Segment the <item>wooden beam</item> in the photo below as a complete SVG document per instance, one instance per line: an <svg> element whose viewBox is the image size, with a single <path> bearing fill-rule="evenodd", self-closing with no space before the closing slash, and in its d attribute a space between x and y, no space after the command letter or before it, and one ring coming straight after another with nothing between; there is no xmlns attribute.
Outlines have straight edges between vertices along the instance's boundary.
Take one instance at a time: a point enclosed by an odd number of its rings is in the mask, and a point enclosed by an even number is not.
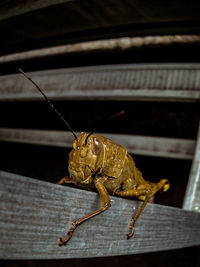
<svg viewBox="0 0 200 267"><path fill-rule="evenodd" d="M160 137L140 136L123 134L119 134L97 133L106 137L110 139L114 142L123 146L127 149L129 153L140 155L152 156L172 158L179 159L192 159L194 154L195 145L195 141L186 139L166 138ZM74 139L71 132L61 131L44 130L24 129L4 128L0 128L0 141L16 142L32 144L45 145L51 146L66 147L71 148L73 143ZM80 133L76 132L77 136Z"/></svg>
<svg viewBox="0 0 200 267"><path fill-rule="evenodd" d="M200 101L200 64L124 64L120 65L98 66L51 70L28 73L41 87L44 91L51 99L59 100L82 99L80 100L88 99L92 100L96 99L111 100L136 100L181 101ZM0 76L0 101L6 101L43 100L43 98L30 82L24 78L20 73L13 75Z"/></svg>
<svg viewBox="0 0 200 267"><path fill-rule="evenodd" d="M192 6L188 9L188 3L182 1L180 9L180 3L174 1L172 5L163 5L162 1L152 1L150 2L138 0L133 1L129 0L124 1L118 0L104 0L98 1L84 0L80 1L54 0L38 0L20 1L14 0L10 1L1 1L1 16L3 19L0 24L0 37L1 35L0 50L1 54L5 54L42 47L48 47L61 44L74 43L91 40L96 40L116 37L156 35L199 33L199 10L200 6L199 1L193 1ZM34 28L29 26L34 24Z"/></svg>
<svg viewBox="0 0 200 267"><path fill-rule="evenodd" d="M103 40L99 40L83 42L72 44L62 45L45 48L36 49L28 51L19 52L0 56L0 64L9 63L13 63L17 61L22 61L34 59L34 60L39 59L46 57L69 55L77 53L81 53L97 51L107 51L111 50L116 52L120 50L123 51L132 49L136 49L145 47L168 46L174 44L194 44L200 43L200 35L164 35L162 36L155 36L133 37L126 37L109 39Z"/></svg>
<svg viewBox="0 0 200 267"><path fill-rule="evenodd" d="M200 212L200 123L197 137L197 142L194 155L193 161L191 169L188 183L184 201L183 208L187 210L192 210Z"/></svg>
<svg viewBox="0 0 200 267"><path fill-rule="evenodd" d="M123 255L147 252L166 250L191 246L200 245L200 214L196 212L187 211L176 208L152 204L148 204L135 226L135 236L131 239L126 241L126 236L130 219L139 207L140 202L115 197L111 197L112 207L104 213L84 223L74 232L74 236L66 246L58 247L58 240L68 228L74 220L96 209L100 206L99 199L96 193L89 192L53 184L1 171L0 174L0 181L1 185L0 190L1 197L0 206L1 213L0 220L0 259L48 259L71 258L98 257L116 255Z"/></svg>

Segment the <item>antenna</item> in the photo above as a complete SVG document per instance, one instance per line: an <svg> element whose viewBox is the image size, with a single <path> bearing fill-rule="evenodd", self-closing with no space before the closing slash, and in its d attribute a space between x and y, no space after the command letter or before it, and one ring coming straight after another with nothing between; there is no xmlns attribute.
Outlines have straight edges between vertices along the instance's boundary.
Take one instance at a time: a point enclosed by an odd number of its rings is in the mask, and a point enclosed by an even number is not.
<svg viewBox="0 0 200 267"><path fill-rule="evenodd" d="M102 124L104 124L113 119L114 119L119 116L125 113L125 111L123 110L119 112L114 115L109 117L105 120L104 120ZM90 132L87 136L85 140L85 146L87 143L87 141L90 135L91 135L96 131L91 131L93 132Z"/></svg>
<svg viewBox="0 0 200 267"><path fill-rule="evenodd" d="M46 101L47 101L50 106L54 111L60 118L71 132L76 140L77 138L77 137L70 125L67 123L63 117L58 111L52 103L47 97L38 85L25 73L24 72L24 71L19 68L18 70L22 73L25 77L26 78L35 85L35 86L38 90L43 96Z"/></svg>

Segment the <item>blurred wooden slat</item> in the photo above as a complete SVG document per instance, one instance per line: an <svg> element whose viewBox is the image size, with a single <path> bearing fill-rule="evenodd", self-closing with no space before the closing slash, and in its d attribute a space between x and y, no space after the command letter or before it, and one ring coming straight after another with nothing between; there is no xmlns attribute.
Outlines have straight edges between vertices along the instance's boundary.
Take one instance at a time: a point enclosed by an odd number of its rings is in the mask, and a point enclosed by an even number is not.
<svg viewBox="0 0 200 267"><path fill-rule="evenodd" d="M200 24L199 13L200 6L199 1L194 1L190 4L186 1L182 1L180 9L180 3L175 1L171 4L160 1L128 0L124 1L120 0L103 0L99 1L91 0L71 1L63 0L56 1L52 0L20 1L15 0L11 1L1 1L1 14L3 18L0 22L0 34L1 38L0 47L0 53L5 54L42 47L47 47L62 44L110 38L122 36L142 36L151 35L199 33Z"/></svg>
<svg viewBox="0 0 200 267"><path fill-rule="evenodd" d="M169 138L153 137L145 136L137 136L131 135L119 134L97 133L106 137L112 140L112 141L125 147L128 151L130 153L141 155L163 157L179 159L192 159L194 154L195 142L194 140L181 139ZM4 128L0 128L0 141L17 142L32 144L45 145L51 146L66 147L71 148L73 143L74 139L71 132L61 131L25 129ZM75 134L79 134L78 132Z"/></svg>
<svg viewBox="0 0 200 267"><path fill-rule="evenodd" d="M110 51L114 52L123 51L130 49L146 47L150 46L151 47L169 46L173 44L196 44L200 43L200 35L165 35L163 36L155 36L133 37L128 37L118 38L103 40L99 40L63 45L26 51L0 56L0 64L5 63L13 63L16 61L23 63L22 61L34 59L40 59L46 57L69 55L73 53L80 53L98 51ZM21 63L17 63L18 65Z"/></svg>
<svg viewBox="0 0 200 267"><path fill-rule="evenodd" d="M188 183L184 201L183 208L187 210L192 210L200 212L200 123L199 125L199 129L197 138L197 142L195 152L191 169Z"/></svg>
<svg viewBox="0 0 200 267"><path fill-rule="evenodd" d="M96 193L89 192L57 185L1 171L0 176L1 187L0 188L1 199L0 204L0 259L48 259L71 258L98 257L116 255L123 255L164 250L200 245L200 214L196 212L192 212L170 207L152 204L148 204L135 226L135 234L132 239L126 240L129 222L133 214L139 207L140 202L115 197L111 197L112 206L109 210L81 225L74 233L74 235L67 246L59 247L58 240L74 220L96 209L100 204L99 198Z"/></svg>
<svg viewBox="0 0 200 267"><path fill-rule="evenodd" d="M71 1L74 1L72 0L35 0L23 1L14 0L10 1L4 1L4 3L1 3L0 10L0 20L3 20L8 18L26 13L43 8L54 5Z"/></svg>
<svg viewBox="0 0 200 267"><path fill-rule="evenodd" d="M29 74L40 86L51 99L61 100L80 99L88 99L92 100L96 99L111 100L141 100L174 101L200 101L200 64L125 64L122 65L96 66L53 70L33 72ZM33 85L20 74L10 75L0 76L0 100L5 101L10 100L14 101L33 100L44 100Z"/></svg>

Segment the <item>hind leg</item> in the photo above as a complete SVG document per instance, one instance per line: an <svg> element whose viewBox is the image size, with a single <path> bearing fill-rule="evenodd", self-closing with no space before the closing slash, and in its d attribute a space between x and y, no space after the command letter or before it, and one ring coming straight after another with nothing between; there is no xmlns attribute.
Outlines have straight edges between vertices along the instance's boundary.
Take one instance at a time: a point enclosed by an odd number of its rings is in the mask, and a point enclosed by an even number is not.
<svg viewBox="0 0 200 267"><path fill-rule="evenodd" d="M123 191L117 190L114 193L114 195L116 195L124 197L134 197L144 201L143 202L140 208L133 218L131 220L129 227L129 234L127 235L127 239L129 239L133 236L134 232L134 227L135 223L144 209L148 202L151 197L160 190L167 191L169 188L169 183L167 179L163 179L158 182L159 183L155 183L145 182L146 183L140 185L135 189L121 190Z"/></svg>

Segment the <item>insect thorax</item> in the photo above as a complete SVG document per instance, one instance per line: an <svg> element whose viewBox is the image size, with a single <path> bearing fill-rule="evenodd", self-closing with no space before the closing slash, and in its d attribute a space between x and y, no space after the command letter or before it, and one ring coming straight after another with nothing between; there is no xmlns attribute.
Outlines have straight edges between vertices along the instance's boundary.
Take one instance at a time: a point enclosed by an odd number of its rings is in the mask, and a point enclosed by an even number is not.
<svg viewBox="0 0 200 267"><path fill-rule="evenodd" d="M69 165L69 171L72 178L82 183L87 183L91 182L92 178L97 172L102 175L110 176L116 178L120 176L124 165L127 153L127 150L121 146L114 143L110 140L102 136L96 135L91 135L88 139L86 143L85 142L87 135L86 133L81 133L78 137L74 142L72 151L70 152Z"/></svg>

